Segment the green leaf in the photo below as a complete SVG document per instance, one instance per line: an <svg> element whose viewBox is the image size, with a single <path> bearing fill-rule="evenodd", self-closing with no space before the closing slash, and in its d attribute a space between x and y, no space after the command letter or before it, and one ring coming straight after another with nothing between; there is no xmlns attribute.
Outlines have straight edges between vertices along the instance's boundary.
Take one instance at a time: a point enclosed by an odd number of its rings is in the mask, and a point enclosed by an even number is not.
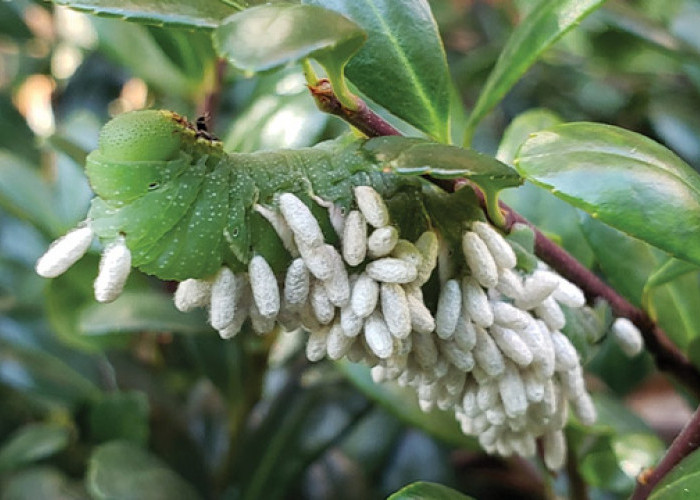
<svg viewBox="0 0 700 500"><path fill-rule="evenodd" d="M315 58L325 69L336 93L341 101L349 95L343 75L343 69L350 58L366 40L365 32L352 21L332 11L311 5L280 4L255 7L229 17L214 31L214 44L219 55L241 69L252 71L265 71L307 58ZM356 103L343 101L345 105L354 108Z"/></svg>
<svg viewBox="0 0 700 500"><path fill-rule="evenodd" d="M636 305L641 306L645 286L650 277L668 258L666 254L637 239L632 238L587 216L581 224L582 230L595 254L596 259L607 281L619 292ZM649 292L647 310L655 318L674 343L683 349L687 347L690 341L700 336L700 319L697 314L697 305L700 301L700 290L697 285L697 272L680 277L665 285L656 287Z"/></svg>
<svg viewBox="0 0 700 500"><path fill-rule="evenodd" d="M449 142L450 106L450 80L445 54L436 23L427 0L404 0L400 2L381 0L303 0L304 3L317 5L340 12L357 23L369 36L367 43L347 65L347 75L360 91L391 112L441 142Z"/></svg>
<svg viewBox="0 0 700 500"><path fill-rule="evenodd" d="M21 218L28 220L48 234L54 236L65 228L63 223L56 215L52 205L53 197L51 192L35 169L31 167L9 153L0 150L0 206Z"/></svg>
<svg viewBox="0 0 700 500"><path fill-rule="evenodd" d="M90 459L87 472L87 487L91 495L98 500L125 498L144 500L190 500L200 498L192 487L157 458L135 445L125 441L113 441L97 448Z"/></svg>
<svg viewBox="0 0 700 500"><path fill-rule="evenodd" d="M52 424L29 424L19 429L5 442L0 450L0 471L5 471L25 465L51 456L65 448L69 441L70 433L68 428Z"/></svg>
<svg viewBox="0 0 700 500"><path fill-rule="evenodd" d="M216 27L223 19L238 10L218 0L199 0L195 1L185 0L54 0L54 3L99 16L120 18L126 20L162 26L177 26L190 28L209 29Z"/></svg>
<svg viewBox="0 0 700 500"><path fill-rule="evenodd" d="M452 445L468 449L479 449L475 439L462 433L459 425L453 415L436 409L428 413L422 412L418 405L415 391L403 388L393 384L378 384L374 383L367 368L363 366L346 362L337 362L336 365L343 375L364 394L378 403L401 420L424 431L432 436Z"/></svg>
<svg viewBox="0 0 700 500"><path fill-rule="evenodd" d="M415 482L405 487L388 497L388 500L421 500L425 499L438 500L467 500L472 498L453 489L436 483L426 482Z"/></svg>
<svg viewBox="0 0 700 500"><path fill-rule="evenodd" d="M142 290L124 292L116 301L108 304L100 304L93 301L80 312L78 322L79 331L84 335L102 335L114 333L136 333L146 331L169 332L190 334L195 333L211 333L211 328L206 325L206 314L201 310L190 313L182 313L175 308L171 297L166 295Z"/></svg>
<svg viewBox="0 0 700 500"><path fill-rule="evenodd" d="M670 151L644 136L612 126L581 122L560 125L533 135L521 148L516 163L519 172L530 181L546 188L559 197L605 223L664 250L676 257L700 264L700 176Z"/></svg>
<svg viewBox="0 0 700 500"><path fill-rule="evenodd" d="M91 407L89 416L90 434L93 441L104 442L116 439L128 440L138 445L145 446L148 440L149 432L149 410L148 397L141 391L130 391L105 394L102 399Z"/></svg>
<svg viewBox="0 0 700 500"><path fill-rule="evenodd" d="M664 285L674 280L679 277L691 272L695 272L699 271L698 266L685 261L671 258L669 259L650 276L645 286L645 290L649 290L656 287Z"/></svg>
<svg viewBox="0 0 700 500"><path fill-rule="evenodd" d="M574 27L585 17L603 4L605 0L542 0L532 8L529 14L513 32L502 51L490 75L468 120L464 144L468 144L477 125L485 116L506 94L517 81L540 56L543 52L568 31Z"/></svg>
<svg viewBox="0 0 700 500"><path fill-rule="evenodd" d="M470 149L430 142L420 139L395 136L370 139L362 147L384 165L391 167L397 174L414 175L429 175L436 178L448 178L467 177L483 187L496 190L519 185L523 182L515 169L489 156Z"/></svg>
<svg viewBox="0 0 700 500"><path fill-rule="evenodd" d="M696 450L685 458L671 470L649 495L649 500L676 500L680 498L693 498L700 494L700 450Z"/></svg>
<svg viewBox="0 0 700 500"><path fill-rule="evenodd" d="M77 481L73 481L59 470L52 467L39 466L21 470L9 477L3 488L3 500L23 500L30 499L53 500L89 500L88 495Z"/></svg>
<svg viewBox="0 0 700 500"><path fill-rule="evenodd" d="M508 126L504 133L498 148L496 156L498 160L507 164L512 165L522 144L528 139L530 135L542 130L561 124L563 121L561 117L552 111L542 108L537 108L527 111L517 116Z"/></svg>

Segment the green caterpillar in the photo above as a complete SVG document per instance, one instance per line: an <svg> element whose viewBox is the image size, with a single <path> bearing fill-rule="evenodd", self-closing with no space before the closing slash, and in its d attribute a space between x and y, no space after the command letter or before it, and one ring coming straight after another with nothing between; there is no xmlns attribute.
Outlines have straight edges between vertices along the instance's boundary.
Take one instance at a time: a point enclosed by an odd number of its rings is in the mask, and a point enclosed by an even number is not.
<svg viewBox="0 0 700 500"><path fill-rule="evenodd" d="M162 279L180 280L210 276L224 264L235 272L245 269L254 254L262 254L276 272L283 270L292 259L280 238L263 215L254 210L255 205L275 208L277 194L286 192L295 194L309 206L321 225L326 241L337 241L327 209L311 200L330 202L343 213L353 204L353 186L370 185L386 199L402 234L409 238L415 237L432 225L425 206L423 192L431 190L427 182L415 174L430 173L436 177L468 176L477 182L516 185L521 181L512 169L490 158L471 151L428 143L420 140L395 137L363 141L346 137L303 150L238 154L224 152L221 145L180 116L168 111L149 110L120 115L105 126L100 137L99 148L88 156L86 171L96 195L88 215L93 231L107 244L123 236L130 251L133 266ZM444 161L439 169L430 164L437 153Z"/></svg>

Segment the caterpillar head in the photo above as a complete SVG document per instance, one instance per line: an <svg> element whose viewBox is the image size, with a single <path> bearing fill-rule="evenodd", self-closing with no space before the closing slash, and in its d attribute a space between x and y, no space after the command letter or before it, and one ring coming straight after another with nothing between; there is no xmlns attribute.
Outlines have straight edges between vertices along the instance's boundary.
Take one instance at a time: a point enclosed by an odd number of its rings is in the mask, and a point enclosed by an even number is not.
<svg viewBox="0 0 700 500"><path fill-rule="evenodd" d="M194 125L178 114L163 110L144 110L131 112L119 115L105 125L100 134L98 149L88 156L86 170L93 190L102 198L107 200L128 201L137 198L158 187L164 182L177 176L193 161L193 157L212 149L220 150L220 143L209 140L200 133Z"/></svg>

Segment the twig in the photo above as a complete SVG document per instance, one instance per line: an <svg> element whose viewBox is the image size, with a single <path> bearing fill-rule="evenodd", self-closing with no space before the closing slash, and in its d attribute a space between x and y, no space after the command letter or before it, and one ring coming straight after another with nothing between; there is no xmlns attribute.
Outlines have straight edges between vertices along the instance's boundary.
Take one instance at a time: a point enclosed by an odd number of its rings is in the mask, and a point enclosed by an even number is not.
<svg viewBox="0 0 700 500"><path fill-rule="evenodd" d="M371 110L362 99L356 98L358 108L354 110L349 109L342 104L335 95L328 79L321 79L314 85L309 85L308 87L319 109L324 112L338 116L359 130L368 137L373 137L393 135L401 135L400 132Z"/></svg>
<svg viewBox="0 0 700 500"><path fill-rule="evenodd" d="M209 130L214 130L218 111L222 88L222 83L227 65L227 61L224 59L219 59L216 63L214 79L212 86L205 96L201 115L205 117L206 124Z"/></svg>
<svg viewBox="0 0 700 500"><path fill-rule="evenodd" d="M700 444L700 406L695 412L692 418L685 427L674 440L666 453L654 470L648 474L641 474L637 480L637 486L630 500L641 500L646 499L654 488L668 472L680 462L684 458L697 449Z"/></svg>

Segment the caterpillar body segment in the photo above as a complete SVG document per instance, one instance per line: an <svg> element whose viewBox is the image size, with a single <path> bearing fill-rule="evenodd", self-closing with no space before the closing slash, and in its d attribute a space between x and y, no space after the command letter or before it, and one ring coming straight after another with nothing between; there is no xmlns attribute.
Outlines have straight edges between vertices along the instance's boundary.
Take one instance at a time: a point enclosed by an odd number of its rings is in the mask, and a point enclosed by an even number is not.
<svg viewBox="0 0 700 500"><path fill-rule="evenodd" d="M97 196L93 201L88 217L96 234L107 244L122 235L131 251L133 266L162 279L180 280L210 276L224 264L236 271L244 270L255 253L264 256L276 272L284 270L293 258L268 220L252 208L260 204L277 211L279 193L293 193L306 203L321 225L326 242L337 243L338 237L332 227L327 209L313 200L318 199L334 204L346 214L353 202L353 186L370 185L389 199L395 196L397 206L420 201L421 181L416 178L395 176L385 172L362 147L362 142L343 139L303 150L246 154L225 153L219 143L200 136L196 128L173 113L161 111L141 111L118 116L104 128L99 148L87 157L87 174ZM140 125L135 132L121 130L132 127L140 116L155 132L151 135ZM424 230L428 224L426 220L409 232ZM139 157L132 151L132 144L143 156Z"/></svg>

